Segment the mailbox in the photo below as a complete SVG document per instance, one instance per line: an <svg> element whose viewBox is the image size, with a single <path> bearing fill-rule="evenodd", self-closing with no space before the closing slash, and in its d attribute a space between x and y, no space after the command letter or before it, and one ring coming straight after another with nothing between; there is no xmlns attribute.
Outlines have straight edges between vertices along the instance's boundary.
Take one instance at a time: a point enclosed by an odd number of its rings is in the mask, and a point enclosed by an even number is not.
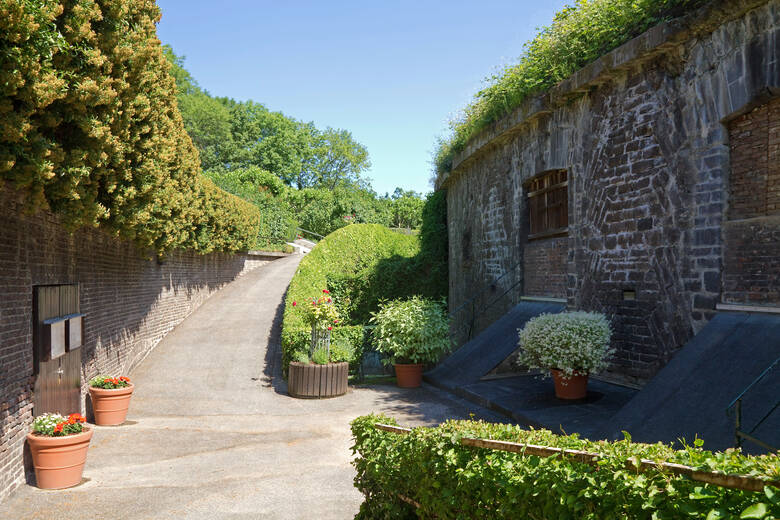
<svg viewBox="0 0 780 520"><path fill-rule="evenodd" d="M63 318L54 318L43 321L43 335L41 343L42 350L41 357L43 361L47 361L55 359L65 354L66 350L66 320Z"/></svg>
<svg viewBox="0 0 780 520"><path fill-rule="evenodd" d="M66 322L66 337L67 341L66 348L67 352L80 348L83 343L83 320L84 314L73 314L66 317L65 324Z"/></svg>

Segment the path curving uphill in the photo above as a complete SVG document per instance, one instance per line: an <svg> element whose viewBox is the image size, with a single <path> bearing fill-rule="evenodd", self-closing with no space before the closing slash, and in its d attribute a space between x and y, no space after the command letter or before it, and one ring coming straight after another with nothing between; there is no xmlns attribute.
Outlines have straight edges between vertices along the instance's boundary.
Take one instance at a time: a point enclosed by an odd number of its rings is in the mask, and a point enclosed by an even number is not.
<svg viewBox="0 0 780 520"><path fill-rule="evenodd" d="M354 473L350 464L350 419L374 410L395 415L403 425L434 424L450 417L466 418L471 410L481 416L489 413L429 389L401 390L389 385L354 389L341 398L322 400L299 400L288 397L281 377L279 339L284 294L302 256L292 255L244 275L214 295L166 337L132 375L136 388L126 424L119 427L96 427L84 474L85 481L73 489L51 492L25 485L0 506L0 517L19 519L121 518L125 519L212 518L245 519L349 519L357 513L362 497L352 484Z"/></svg>

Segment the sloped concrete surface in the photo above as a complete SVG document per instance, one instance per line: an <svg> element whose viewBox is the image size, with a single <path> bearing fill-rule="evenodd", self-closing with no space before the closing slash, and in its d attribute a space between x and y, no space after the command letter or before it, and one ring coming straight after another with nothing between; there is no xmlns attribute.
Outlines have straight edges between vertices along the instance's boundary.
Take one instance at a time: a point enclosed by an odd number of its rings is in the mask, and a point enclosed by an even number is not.
<svg viewBox="0 0 780 520"><path fill-rule="evenodd" d="M132 375L136 388L126 424L118 427L96 427L81 485L67 490L45 491L25 485L0 506L1 519L207 519L346 519L354 517L363 499L352 483L349 422L356 416L378 410L392 415L405 425L432 425L451 417L467 418L470 412L490 420L498 419L487 411L431 387L403 391L391 385L351 389L347 396L326 400L297 400L287 396L280 372L279 336L284 292L302 256L296 254L249 273L220 291L171 332Z"/></svg>
<svg viewBox="0 0 780 520"><path fill-rule="evenodd" d="M518 329L523 327L528 320L543 313L559 313L565 308L565 304L526 301L520 303L476 337L458 349L433 369L424 375L426 381L441 388L454 392L461 386L478 382L480 378L498 365L514 352L517 347Z"/></svg>
<svg viewBox="0 0 780 520"><path fill-rule="evenodd" d="M656 376L605 425L602 435L609 438L622 438L622 430L628 431L634 440L648 442L674 442L684 437L690 444L696 436L703 439L705 449L722 450L734 446L735 423L733 416L726 413L728 405L780 356L780 316L767 314L728 312L719 312ZM780 401L780 370L775 370L744 395L743 403L743 424L749 430ZM780 409L776 409L754 433L756 437L776 447L780 446ZM745 448L751 452L766 451L746 441Z"/></svg>

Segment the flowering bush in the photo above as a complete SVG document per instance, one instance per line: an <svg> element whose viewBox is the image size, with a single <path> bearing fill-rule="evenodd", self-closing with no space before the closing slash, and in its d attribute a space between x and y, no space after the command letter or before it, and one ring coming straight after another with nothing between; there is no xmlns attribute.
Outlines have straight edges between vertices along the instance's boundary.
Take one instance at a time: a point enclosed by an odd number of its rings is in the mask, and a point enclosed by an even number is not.
<svg viewBox="0 0 780 520"><path fill-rule="evenodd" d="M378 312L373 314L370 322L376 325L373 335L376 340L376 347L378 351L389 355L389 359L382 360L386 363L432 363L438 361L441 355L450 349L449 323L444 302L426 299L415 296L406 300L395 300L382 304Z"/></svg>
<svg viewBox="0 0 780 520"><path fill-rule="evenodd" d="M307 303L300 306L301 311L305 317L305 321L315 329L320 330L332 330L333 326L339 324L339 315L328 290L323 288L321 297L315 298L310 298ZM293 300L293 307L298 307L298 302Z"/></svg>
<svg viewBox="0 0 780 520"><path fill-rule="evenodd" d="M603 370L608 367L607 358L614 350L610 348L611 329L608 321L603 314L587 312L566 312L557 314L543 314L529 320L523 329L519 329L519 345L522 349L516 364L532 368L560 370L566 378L576 373L586 374Z"/></svg>
<svg viewBox="0 0 780 520"><path fill-rule="evenodd" d="M115 378L104 376L96 376L89 381L89 385L92 387L106 389L114 389L126 387L130 385L130 379L126 377L122 376Z"/></svg>
<svg viewBox="0 0 780 520"><path fill-rule="evenodd" d="M33 422L33 432L39 435L48 436L64 436L83 432L83 425L86 421L85 417L77 413L70 414L67 418L59 414L53 414L47 413L35 418Z"/></svg>

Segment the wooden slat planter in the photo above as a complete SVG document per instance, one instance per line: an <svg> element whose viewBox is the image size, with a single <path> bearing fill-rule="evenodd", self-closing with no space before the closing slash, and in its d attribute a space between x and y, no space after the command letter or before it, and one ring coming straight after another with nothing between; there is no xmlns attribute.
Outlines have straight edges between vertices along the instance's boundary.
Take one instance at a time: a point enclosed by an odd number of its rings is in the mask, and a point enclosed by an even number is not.
<svg viewBox="0 0 780 520"><path fill-rule="evenodd" d="M288 394L293 397L300 398L324 398L340 396L347 392L348 384L348 374L349 364L345 362L321 365L296 362L291 362L289 366L288 379Z"/></svg>

